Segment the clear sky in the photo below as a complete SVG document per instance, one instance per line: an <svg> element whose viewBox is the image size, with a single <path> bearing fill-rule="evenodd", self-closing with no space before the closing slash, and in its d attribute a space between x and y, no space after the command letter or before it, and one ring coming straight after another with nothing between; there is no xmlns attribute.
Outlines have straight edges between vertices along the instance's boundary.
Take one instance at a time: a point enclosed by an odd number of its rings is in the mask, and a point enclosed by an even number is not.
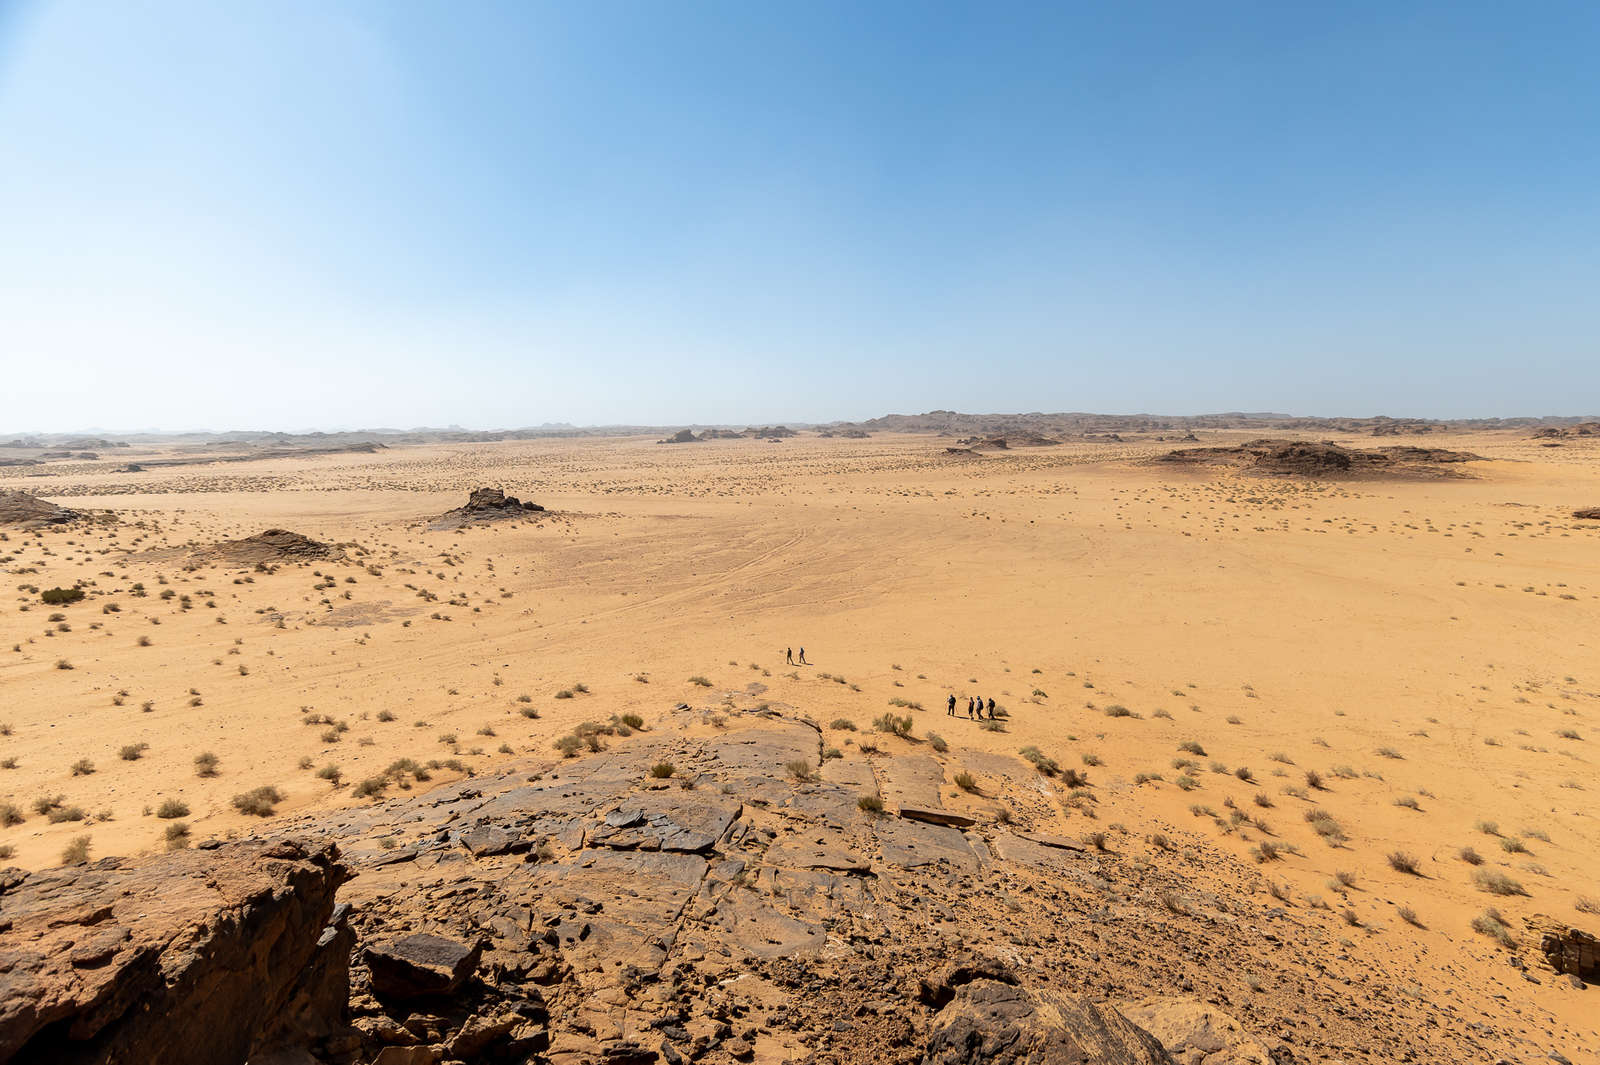
<svg viewBox="0 0 1600 1065"><path fill-rule="evenodd" d="M1161 3L605 2L0 1L0 429L336 427L828 420L934 408L1469 416L1600 413L1600 3L1166 1Z"/></svg>

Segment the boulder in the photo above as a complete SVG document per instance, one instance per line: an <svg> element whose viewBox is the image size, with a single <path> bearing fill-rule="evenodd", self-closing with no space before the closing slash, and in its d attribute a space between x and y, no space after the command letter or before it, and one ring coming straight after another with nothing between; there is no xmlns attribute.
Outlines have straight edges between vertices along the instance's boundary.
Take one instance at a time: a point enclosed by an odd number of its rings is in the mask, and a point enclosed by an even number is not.
<svg viewBox="0 0 1600 1065"><path fill-rule="evenodd" d="M984 977L963 984L936 1015L922 1061L929 1065L1173 1065L1173 1059L1156 1039L1109 1006L1096 1004L1078 996L1027 987Z"/></svg>
<svg viewBox="0 0 1600 1065"><path fill-rule="evenodd" d="M482 945L467 946L455 940L427 933L418 933L400 939L383 941L367 946L364 957L373 991L383 997L402 999L453 994L460 989L476 970L481 955Z"/></svg>
<svg viewBox="0 0 1600 1065"><path fill-rule="evenodd" d="M1586 983L1600 983L1600 940L1592 934L1545 915L1534 915L1525 919L1529 930L1537 939L1538 946L1546 964L1556 972L1573 976Z"/></svg>

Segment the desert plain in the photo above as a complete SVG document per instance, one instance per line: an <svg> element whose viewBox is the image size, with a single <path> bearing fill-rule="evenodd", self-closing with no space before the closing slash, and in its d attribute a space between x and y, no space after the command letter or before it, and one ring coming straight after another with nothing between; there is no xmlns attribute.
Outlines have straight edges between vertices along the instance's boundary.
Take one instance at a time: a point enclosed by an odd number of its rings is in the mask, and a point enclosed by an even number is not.
<svg viewBox="0 0 1600 1065"><path fill-rule="evenodd" d="M1600 932L1600 522L1573 513L1600 504L1600 437L1550 443L1510 430L1386 438L1317 434L1351 449L1407 443L1474 454L1439 476L1315 476L1157 462L1172 449L1243 444L1260 433L1214 431L1186 444L1156 433L967 453L930 434L711 440L665 445L644 435L430 444L233 462L178 462L158 443L110 457L0 470L0 490L21 490L82 514L75 522L0 529L0 785L5 863L31 869L267 832L278 818L367 805L532 761L584 760L595 722L613 750L646 737L684 708L712 715L778 705L819 724L827 750L878 764L934 757L943 806L982 825L1019 824L1073 839L1130 882L1115 920L1175 942L1215 892L1239 892L1297 916L1296 941L1197 990L1272 1037L1301 1009L1281 969L1294 963L1373 1010L1398 1002L1468 1059L1600 1061L1600 991L1533 965L1535 915ZM486 486L545 507L505 520L440 528L435 521ZM1041 767L1037 789L1021 794L998 778L996 757L1023 753ZM272 529L304 536L314 554L222 546ZM995 722L968 719L967 699L982 696L1003 712ZM1139 893L1145 869L1180 885ZM77 587L83 599L50 605L42 592ZM276 800L235 802L262 788Z"/></svg>

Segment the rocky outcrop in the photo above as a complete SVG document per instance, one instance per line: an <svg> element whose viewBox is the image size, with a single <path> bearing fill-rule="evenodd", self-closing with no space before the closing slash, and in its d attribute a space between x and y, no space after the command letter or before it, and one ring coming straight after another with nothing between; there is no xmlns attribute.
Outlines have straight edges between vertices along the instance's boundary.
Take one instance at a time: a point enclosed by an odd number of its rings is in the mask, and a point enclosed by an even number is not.
<svg viewBox="0 0 1600 1065"><path fill-rule="evenodd" d="M1015 981L980 978L963 985L935 1017L923 1065L1052 1065L1074 1063L1085 1065L1172 1065L1173 1060L1157 1040L1108 1006L1098 1005L1078 996L1018 986Z"/></svg>
<svg viewBox="0 0 1600 1065"><path fill-rule="evenodd" d="M1569 975L1584 983L1600 983L1600 941L1594 935L1545 915L1532 915L1526 922L1535 939L1545 964L1558 973Z"/></svg>
<svg viewBox="0 0 1600 1065"><path fill-rule="evenodd" d="M332 844L252 841L172 854L139 863L116 859L0 879L0 1060L30 1065L160 1061L231 1065L283 1038L309 1043L341 1031L351 939L335 906L335 892L347 875Z"/></svg>
<svg viewBox="0 0 1600 1065"><path fill-rule="evenodd" d="M254 536L216 544L195 553L197 560L214 562L233 567L274 565L284 563L307 563L341 557L343 553L338 547L317 541L298 533L282 529L270 529Z"/></svg>
<svg viewBox="0 0 1600 1065"><path fill-rule="evenodd" d="M1573 517L1577 519L1586 520L1600 520L1600 507L1580 509L1573 512Z"/></svg>
<svg viewBox="0 0 1600 1065"><path fill-rule="evenodd" d="M1400 446L1372 449L1347 448L1334 443L1265 438L1230 447L1209 447L1174 450L1153 460L1157 463L1187 467L1238 468L1257 474L1321 479L1325 478L1440 477L1461 475L1450 468L1462 463L1483 460L1476 454L1443 449Z"/></svg>
<svg viewBox="0 0 1600 1065"><path fill-rule="evenodd" d="M19 526L26 528L66 524L83 517L78 512L62 507L24 491L16 490L0 490L0 525Z"/></svg>
<svg viewBox="0 0 1600 1065"><path fill-rule="evenodd" d="M1160 894L1192 882L1198 853L1133 862L1072 841L1073 802L1093 801L1017 757L885 739L895 750L824 750L821 729L750 694L729 693L713 710L679 706L625 739L596 725L601 751L513 763L417 794L266 822L276 839L223 843L136 861L0 876L0 1062L140 1061L440 1065L447 1062L596 1063L794 1061L810 1065L1008 1063L1248 1063L1268 1031L1273 1065L1291 1061L1287 1039L1310 1060L1396 1060L1422 1049L1445 1061L1462 1035L1419 1000L1361 999L1295 964L1323 933L1315 922L1281 910L1263 914L1255 888L1234 868L1180 914L1160 905ZM1275 991L1230 1000L1224 975L1259 967L1275 971ZM981 803L943 784L957 763L984 777ZM1164 1003L1177 989L1206 996L1206 1006ZM1238 1004L1244 1023L1219 1011Z"/></svg>
<svg viewBox="0 0 1600 1065"><path fill-rule="evenodd" d="M542 505L507 495L500 489L478 488L471 491L467 505L447 512L433 521L430 527L436 530L457 529L473 525L519 518L546 511Z"/></svg>

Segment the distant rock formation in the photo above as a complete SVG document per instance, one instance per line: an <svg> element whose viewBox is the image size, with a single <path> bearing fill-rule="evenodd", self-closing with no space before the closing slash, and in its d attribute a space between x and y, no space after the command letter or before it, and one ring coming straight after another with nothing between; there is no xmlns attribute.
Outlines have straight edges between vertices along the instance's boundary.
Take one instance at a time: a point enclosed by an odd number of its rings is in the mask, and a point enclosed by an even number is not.
<svg viewBox="0 0 1600 1065"><path fill-rule="evenodd" d="M0 525L11 525L26 528L66 524L79 519L82 514L42 499L30 493L18 490L0 490Z"/></svg>
<svg viewBox="0 0 1600 1065"><path fill-rule="evenodd" d="M542 505L529 501L525 502L513 496L507 496L501 489L487 488L477 488L472 491L465 506L448 511L432 522L430 528L437 530L446 530L522 517L535 513L543 513L545 509Z"/></svg>
<svg viewBox="0 0 1600 1065"><path fill-rule="evenodd" d="M1573 518L1588 520L1600 520L1600 507L1595 507L1573 511Z"/></svg>
<svg viewBox="0 0 1600 1065"><path fill-rule="evenodd" d="M1460 476L1445 467L1472 461L1482 461L1482 455L1443 449L1399 446L1374 449L1352 449L1328 442L1264 438L1231 447L1211 447L1175 450L1153 460L1159 463L1197 467L1234 467L1260 474L1320 478L1336 477L1433 476Z"/></svg>
<svg viewBox="0 0 1600 1065"><path fill-rule="evenodd" d="M1600 421L1592 421L1566 426L1540 428L1531 435L1533 439L1556 439L1589 438L1600 437Z"/></svg>
<svg viewBox="0 0 1600 1065"><path fill-rule="evenodd" d="M317 541L296 532L274 528L250 537L216 544L196 552L196 557L201 560L218 562L231 566L257 566L291 562L302 563L342 557L343 553L338 547Z"/></svg>

